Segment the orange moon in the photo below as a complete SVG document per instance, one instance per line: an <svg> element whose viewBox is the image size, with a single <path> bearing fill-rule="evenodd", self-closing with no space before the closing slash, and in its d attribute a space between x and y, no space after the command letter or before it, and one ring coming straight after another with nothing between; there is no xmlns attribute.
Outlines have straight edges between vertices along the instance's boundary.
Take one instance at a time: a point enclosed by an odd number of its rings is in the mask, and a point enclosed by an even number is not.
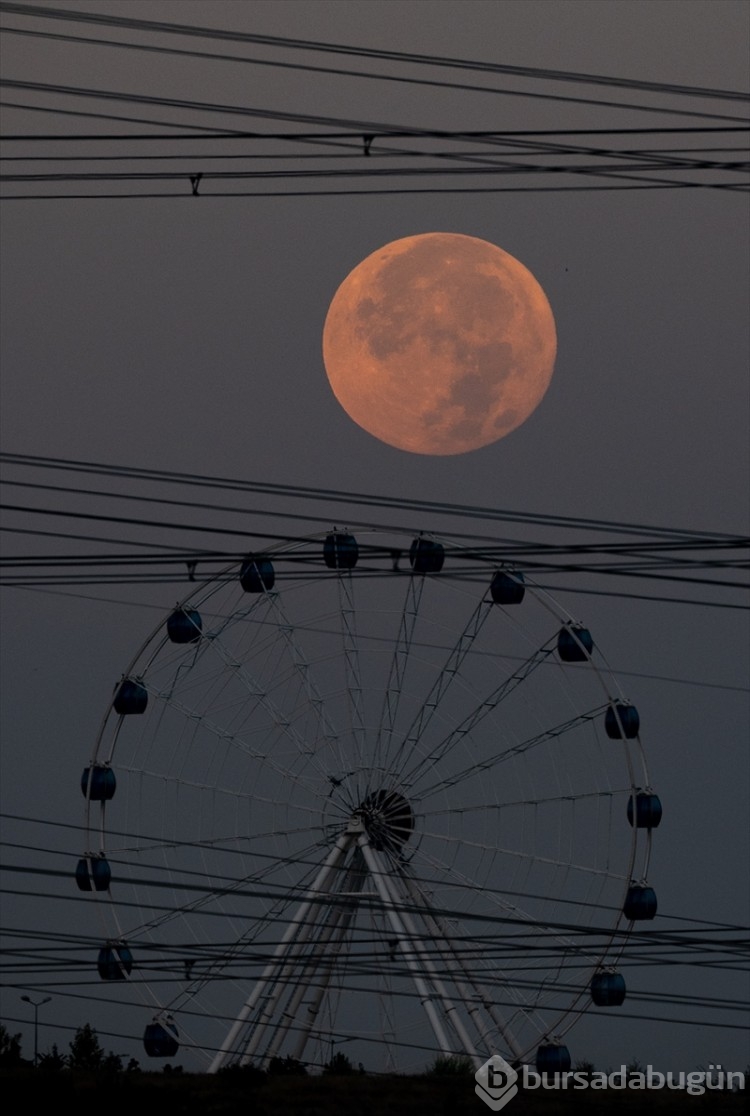
<svg viewBox="0 0 750 1116"><path fill-rule="evenodd" d="M342 407L357 424L385 443L416 454L445 455L465 453L497 441L522 424L539 404L551 380L556 352L556 333L553 315L545 293L530 271L511 255L487 241L461 234L433 232L392 241L366 258L346 277L331 302L323 332L323 359L331 388Z"/></svg>

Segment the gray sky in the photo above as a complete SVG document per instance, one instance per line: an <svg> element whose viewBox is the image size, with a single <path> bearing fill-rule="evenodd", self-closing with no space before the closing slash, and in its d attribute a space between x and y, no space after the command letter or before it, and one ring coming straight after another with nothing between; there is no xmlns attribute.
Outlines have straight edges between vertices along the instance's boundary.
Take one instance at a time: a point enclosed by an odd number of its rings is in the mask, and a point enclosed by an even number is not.
<svg viewBox="0 0 750 1116"><path fill-rule="evenodd" d="M181 182L154 185L172 198L7 201L3 202L2 441L8 452L706 532L748 532L748 210L744 193L704 188L536 192L531 186L581 185L581 178L526 175L518 192L211 198L212 191L269 189L269 183L204 181L193 199L188 174L209 169L207 140L194 140ZM558 359L551 387L536 413L508 438L472 454L437 459L404 453L376 441L348 419L327 387L320 338L328 305L342 279L366 254L399 237L436 229L486 238L520 259L545 287L558 328ZM569 573L547 579L557 599L588 621L626 693L638 704L653 782L666 805L650 872L663 915L748 926L747 612L564 592L604 587L659 596L662 586ZM3 78L435 131L582 129L717 125L721 121L615 107L611 101L743 118L746 107L736 102L406 65L163 35L160 45L487 86L481 93L7 35L3 49ZM77 10L431 55L725 90L748 89L748 9L726 2L409 2L373 3L77 0ZM3 811L69 825L82 820L78 776L90 755L111 688L158 619L190 586L183 584L3 591ZM737 1069L747 1064L746 1038L737 1030L667 1024L681 1009L640 1003L630 1009L653 1019L585 1017L568 1038L571 1051L604 1067L631 1059L680 1070L711 1062ZM14 87L2 92L6 101L139 117L160 127L7 108L2 131L7 135L167 132L166 122L276 132L326 130L320 125L85 99ZM74 899L68 881L11 875L3 899L3 924L27 929L59 924L72 933L97 935L89 907ZM655 966L639 970L632 983L642 992L748 999L736 973ZM7 502L218 526L228 517L45 494L8 487ZM555 531L441 519L438 512L396 519L405 528L557 542ZM105 1004L56 996L41 1018L62 1027L87 1021L117 1033L119 1020ZM246 531L300 533L299 523L264 513L301 511L302 502L216 497L248 508ZM6 15L3 25L153 44L150 34ZM74 833L5 821L6 841L39 846L75 845ZM137 193L150 184L118 182L83 186L6 185L6 193ZM83 553L86 544L8 534L6 554ZM3 990L3 1019L29 1018L21 987L45 995L44 980L28 977ZM739 592L666 584L664 594L723 604L738 602ZM206 546L206 535L151 531L136 536L168 546ZM740 135L659 139L660 146L741 146ZM5 525L77 531L81 524L8 513ZM605 100L600 106L500 94L509 90ZM684 1007L687 1017L734 1024L738 1013ZM60 154L51 142L7 145L5 154ZM8 467L7 479L69 483L63 477ZM271 190L319 189L326 179L273 182ZM45 855L11 848L10 862L42 867ZM309 147L296 146L285 168L310 168ZM376 521L377 514L352 506L329 515ZM45 1027L41 1043L67 1045L68 1032ZM637 147L643 139L605 136L606 147ZM467 179L435 177L426 186L466 186ZM346 188L374 188L378 181L353 178ZM113 1038L107 1046L137 1051L137 1044ZM82 531L110 535L113 528L89 523ZM34 899L35 890L53 890L60 900ZM237 549L229 534L207 544ZM41 166L5 163L6 174ZM692 926L656 919L661 930Z"/></svg>

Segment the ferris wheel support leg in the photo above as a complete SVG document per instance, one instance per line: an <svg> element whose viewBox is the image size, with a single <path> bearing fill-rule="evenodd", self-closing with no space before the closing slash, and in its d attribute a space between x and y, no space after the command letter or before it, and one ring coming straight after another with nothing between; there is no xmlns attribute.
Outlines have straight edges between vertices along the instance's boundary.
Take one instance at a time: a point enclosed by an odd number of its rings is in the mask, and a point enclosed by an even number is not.
<svg viewBox="0 0 750 1116"><path fill-rule="evenodd" d="M466 1028L460 1013L449 993L432 959L423 944L411 913L403 910L401 917L407 930L411 935L425 968L442 1004L446 1019L450 1024L465 1054L474 1060L477 1065L482 1061ZM402 904L409 902L409 895L398 895L397 882L406 882L399 873L387 877L385 883L394 900ZM467 1010L469 1005L465 1003Z"/></svg>
<svg viewBox="0 0 750 1116"><path fill-rule="evenodd" d="M268 991L262 999L259 1013L246 1042L238 1064L242 1066L247 1065L263 1046L266 1036L270 1033L273 1038L274 1029L280 1025L273 1020L283 1018L280 1006L284 996L289 993L290 985L296 985L301 979L307 962L299 957L316 926L324 917L323 908L318 906L316 910L311 912L299 930L295 940L289 944L285 955L280 958L279 966L270 982ZM264 1052L261 1060L265 1063L270 1056Z"/></svg>
<svg viewBox="0 0 750 1116"><path fill-rule="evenodd" d="M342 883L341 891L334 893L337 897L348 895L352 896L352 906L336 906L328 911L328 918L310 954L299 973L298 982L283 1011L272 1041L264 1055L264 1063L276 1055L291 1028L296 1024L300 1035L291 1056L298 1060L302 1058L308 1039L333 973L335 958L357 908L358 894L365 880L360 867L350 867ZM298 1013L306 994L316 979L318 985L314 996L306 1011L306 1019L302 1024L298 1024Z"/></svg>
<svg viewBox="0 0 750 1116"><path fill-rule="evenodd" d="M209 1073L215 1073L224 1064L249 1016L272 981L275 973L279 972L280 963L287 953L291 958L299 947L292 944L293 938L298 935L309 913L319 898L331 875L338 867L355 838L349 831L345 831L339 837L302 902L297 909L273 955L233 1024L209 1067ZM243 1064L250 1056L243 1056Z"/></svg>
<svg viewBox="0 0 750 1116"><path fill-rule="evenodd" d="M433 996L414 954L419 953L418 944L407 930L400 914L395 908L394 900L386 884L386 874L369 842L363 823L359 839L359 845L362 851L374 884L382 901L407 966L411 972L414 983L440 1049L442 1053L449 1056L454 1053L452 1049L433 1001Z"/></svg>
<svg viewBox="0 0 750 1116"><path fill-rule="evenodd" d="M293 1056L300 1059L310 1038L334 972L334 964L329 962L312 999L307 1006L306 1013L306 1018L300 1029L301 1031ZM332 956L337 958L338 952L335 947L343 942L355 913L356 906L342 912L333 942L333 949Z"/></svg>
<svg viewBox="0 0 750 1116"><path fill-rule="evenodd" d="M272 988L263 1005L240 1060L240 1065L246 1065L259 1050L267 1032L274 1029L273 1021L282 1000L290 985L301 982L309 961L302 960L302 965L297 959L318 925L325 922L328 908L325 904L326 894L330 878L341 865L338 861L330 866L324 879L321 873L314 885L317 900L312 911L308 910L301 919L298 913L299 931L294 941L289 943L285 957L281 958L281 964L271 982ZM345 856L354 840L353 836L347 832L336 843L342 845L341 859Z"/></svg>
<svg viewBox="0 0 750 1116"><path fill-rule="evenodd" d="M452 977L477 1031L489 1052L492 1048L492 1029L499 1031L510 1050L518 1058L522 1058L523 1050L486 990L476 982L455 950L444 924L431 913L425 913L423 917L434 939L439 954L448 971L459 974ZM410 897L422 907L426 906L429 912L429 901L409 877L405 875L404 880ZM495 1025L493 1029L489 1027L479 1005Z"/></svg>

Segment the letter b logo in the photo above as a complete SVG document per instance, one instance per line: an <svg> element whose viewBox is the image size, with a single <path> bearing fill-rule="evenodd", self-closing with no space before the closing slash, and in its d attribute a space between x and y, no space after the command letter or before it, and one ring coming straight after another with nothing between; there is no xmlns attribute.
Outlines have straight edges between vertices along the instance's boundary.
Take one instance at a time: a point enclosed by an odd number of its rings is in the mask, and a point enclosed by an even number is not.
<svg viewBox="0 0 750 1116"><path fill-rule="evenodd" d="M475 1075L475 1092L492 1111L498 1112L517 1094L518 1090L517 1084L518 1074L500 1055L494 1055L481 1066Z"/></svg>

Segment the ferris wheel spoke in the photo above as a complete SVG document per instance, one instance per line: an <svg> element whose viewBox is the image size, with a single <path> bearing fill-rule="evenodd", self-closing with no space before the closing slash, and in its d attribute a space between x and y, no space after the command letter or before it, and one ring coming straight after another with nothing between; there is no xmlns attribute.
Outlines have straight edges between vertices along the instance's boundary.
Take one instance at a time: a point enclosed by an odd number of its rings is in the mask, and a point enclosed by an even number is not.
<svg viewBox="0 0 750 1116"><path fill-rule="evenodd" d="M251 848L253 844L266 842L270 838L278 835L277 830L267 830L240 835L234 834L226 834L200 840L186 840L174 838L154 838L148 835L137 838L148 843L116 845L110 842L108 846L109 853L114 856L128 853L139 854L181 849L239 851L236 846L241 845ZM301 826L286 830L284 836L288 838L296 836L309 835L309 826ZM125 771L132 770L124 766Z"/></svg>
<svg viewBox="0 0 750 1116"><path fill-rule="evenodd" d="M249 946L258 942L260 936L270 926L279 925L283 919L285 912L293 906L294 897L286 890L280 896L264 898L265 907L264 912L252 921L237 939L223 949L220 956L211 962L208 968L197 975L181 994L186 1000L191 999L198 995L207 983L214 981L227 967L243 956ZM270 864L263 873L252 879L254 883L260 882L275 869ZM312 875L308 872L308 880L312 883ZM306 882L302 880L299 886L304 887ZM310 856L312 849L306 853ZM265 942L259 943L265 947Z"/></svg>
<svg viewBox="0 0 750 1116"><path fill-rule="evenodd" d="M531 853L527 850L496 844L483 843L462 837L461 844L466 849L473 849L496 856L515 858L564 870L568 872L588 874L599 877L603 877L608 880L617 879L624 881L628 878L628 874L614 875L610 870L587 864L573 863L569 859L558 856L543 855L539 853ZM424 836L433 840L453 844L455 840L441 833L424 830Z"/></svg>
<svg viewBox="0 0 750 1116"><path fill-rule="evenodd" d="M568 793L562 792L552 795L531 796L513 799L509 798L497 799L486 802L473 803L469 806L420 807L420 817L427 819L436 819L442 817L459 817L465 813L475 813L484 812L499 813L522 807L533 807L553 805L571 801L582 802L589 800L602 800L619 795L623 796L632 792L629 783L622 786L603 790L580 791Z"/></svg>
<svg viewBox="0 0 750 1116"><path fill-rule="evenodd" d="M317 739L312 746L299 734L291 722L289 717L273 700L265 688L252 676L243 663L222 646L221 641L213 641L212 646L220 654L226 665L243 684L247 692L266 712L274 729L281 732L295 747L300 757L310 762L322 777L327 778L327 773L317 754ZM266 753L265 760L273 765ZM260 758L257 752L254 758Z"/></svg>
<svg viewBox="0 0 750 1116"><path fill-rule="evenodd" d="M183 876L182 883L192 887L191 881L196 875L195 870L180 872L172 868L165 869L169 877L164 881L155 878L152 885L158 894L173 895L169 907L130 929L129 936L144 934L174 922L181 922L193 915L211 916L217 909L221 912L228 899L238 897L244 901L249 898L264 904L268 910L271 904L287 905L291 902L288 882L273 883L272 876L287 864L296 868L306 864L309 878L319 865L321 847L319 841L295 850L294 855L285 859L266 855L266 862L252 872L239 877L219 878L207 888L200 886L198 895L184 902L174 895L175 876ZM153 870L155 866L150 861L146 864L131 866L131 872ZM297 886L304 887L304 876ZM260 918L257 924L261 926L266 919Z"/></svg>
<svg viewBox="0 0 750 1116"><path fill-rule="evenodd" d="M349 725L357 759L358 783L358 793L360 798L366 793L366 787L362 777L365 772L368 761L367 752L367 738L365 724L362 676L359 651L359 640L357 630L357 616L354 599L353 577L351 571L340 572L338 580L340 622L348 703Z"/></svg>
<svg viewBox="0 0 750 1116"><path fill-rule="evenodd" d="M394 741L395 724L403 686L404 676L408 661L426 580L425 576L410 576L407 580L407 586L399 621L399 628L395 643L389 674L385 685L383 703L374 748L374 768L389 770L388 756Z"/></svg>
<svg viewBox="0 0 750 1116"><path fill-rule="evenodd" d="M511 901L504 893L488 890L484 894L489 903L500 911L499 919L504 922L521 923L525 931L537 934L546 942L553 942L558 950L573 956L587 955L586 945L582 948L579 942L555 924L546 916L533 913L516 901ZM476 881L439 858L425 854L419 849L417 856L433 870L437 869L440 877L445 880L452 880L468 893L475 895L477 890ZM507 990L521 1003L528 1006L522 990L509 980ZM470 910L465 917L471 919ZM522 897L514 895L514 900Z"/></svg>
<svg viewBox="0 0 750 1116"><path fill-rule="evenodd" d="M319 726L318 738L338 757L340 770L344 770L345 764L340 733L333 723L322 695L311 672L310 664L297 638L297 629L285 611L281 594L272 591L269 595L277 621L278 628L289 649L293 667L300 677L310 707Z"/></svg>
<svg viewBox="0 0 750 1116"><path fill-rule="evenodd" d="M477 705L474 710L467 715L458 726L435 747L426 752L420 749L421 754L412 768L405 769L403 781L406 786L413 786L425 768L432 768L445 759L456 746L470 733L543 663L547 660L553 649L552 642L550 641L535 652L508 678Z"/></svg>
<svg viewBox="0 0 750 1116"><path fill-rule="evenodd" d="M235 874L228 877L216 872L217 880L228 878L232 881L231 889L252 882L260 882L268 876L290 866L300 869L313 870L317 865L321 846L319 842L292 846L286 856L266 852L261 853L248 847L238 848L239 843L246 846L259 839L256 834L246 839L233 836L231 849L226 841L221 840L220 849L223 854L239 854L244 865L249 857L262 860L260 864L250 872L239 877ZM178 866L153 864L153 854L171 850L178 852L186 850L191 854L218 847L207 841L187 841L165 840L157 844L110 850L110 855L121 853L132 853L132 860L126 865L134 870L155 870L173 877L184 877L188 882L194 877L203 878L208 874L196 859L191 858L190 862ZM288 837L295 834L309 836L309 830L300 829L284 834L266 834L267 837Z"/></svg>
<svg viewBox="0 0 750 1116"><path fill-rule="evenodd" d="M129 936L140 935L164 926L175 921L179 922L189 915L211 913L208 909L211 905L218 906L227 898L242 892L247 892L249 884L258 884L262 881L262 877L248 877L236 880L229 886L200 888L198 896L181 903L173 898L168 908L137 926L130 929ZM175 881L171 880L164 882L156 880L150 885L161 892L174 893ZM135 886L140 887L145 885L142 881L136 879ZM141 908L146 905L141 903Z"/></svg>
<svg viewBox="0 0 750 1116"><path fill-rule="evenodd" d="M420 706L418 713L404 735L401 747L402 762L394 771L396 778L402 778L404 769L417 744L422 738L436 710L446 696L450 686L459 672L463 663L491 612L491 606L483 599L476 607L439 672L428 694Z"/></svg>
<svg viewBox="0 0 750 1116"><path fill-rule="evenodd" d="M268 930L277 926L294 906L291 897L287 894L266 905L266 913L256 919L233 941L226 944L217 943L210 952L208 964L202 963L203 948L198 960L201 964L200 971L193 976L193 971L196 960L192 958L185 962L186 978L190 981L170 1002L170 1010L184 1010L189 1003L200 1000L203 991L219 982L224 985L231 981L233 987L241 990L241 986L232 974L232 970L237 970L250 958L254 962L265 960L278 942L269 941Z"/></svg>
<svg viewBox="0 0 750 1116"><path fill-rule="evenodd" d="M290 771L289 767L275 761L268 751L262 751L251 746L246 739L203 714L180 701L173 696L169 702L170 707L180 713L186 720L195 722L217 740L241 752L252 760L258 761L286 779L290 779L315 794L320 782L309 777L303 777ZM314 752L308 748L282 714L270 705L270 709L275 717L274 728L292 741L299 755L311 761L318 769L320 774L325 778L325 772L315 762Z"/></svg>
<svg viewBox="0 0 750 1116"><path fill-rule="evenodd" d="M528 739L498 752L493 756L469 765L458 772L450 774L425 788L418 788L420 794L426 797L439 791L460 785L464 781L482 772L489 771L506 762L513 759L548 741L562 737L583 725L601 716L607 706L602 706L571 718Z"/></svg>
<svg viewBox="0 0 750 1116"><path fill-rule="evenodd" d="M165 775L157 771L144 768L136 770L125 764L120 764L117 769L122 773L131 773L140 777L144 777L168 786L172 785L177 790L188 790L205 791L209 790L224 797L244 801L248 798L247 793L238 788L226 787L211 787L209 783L192 779L180 774L172 775ZM278 800L261 794L253 794L254 803L263 803L269 805L278 805ZM298 809L302 812L306 811L317 817L320 811L311 806L300 805ZM172 844L168 839L162 839L165 846ZM203 842L194 842L199 848ZM312 786L316 787L320 784L316 781ZM308 785L307 790L312 789Z"/></svg>

